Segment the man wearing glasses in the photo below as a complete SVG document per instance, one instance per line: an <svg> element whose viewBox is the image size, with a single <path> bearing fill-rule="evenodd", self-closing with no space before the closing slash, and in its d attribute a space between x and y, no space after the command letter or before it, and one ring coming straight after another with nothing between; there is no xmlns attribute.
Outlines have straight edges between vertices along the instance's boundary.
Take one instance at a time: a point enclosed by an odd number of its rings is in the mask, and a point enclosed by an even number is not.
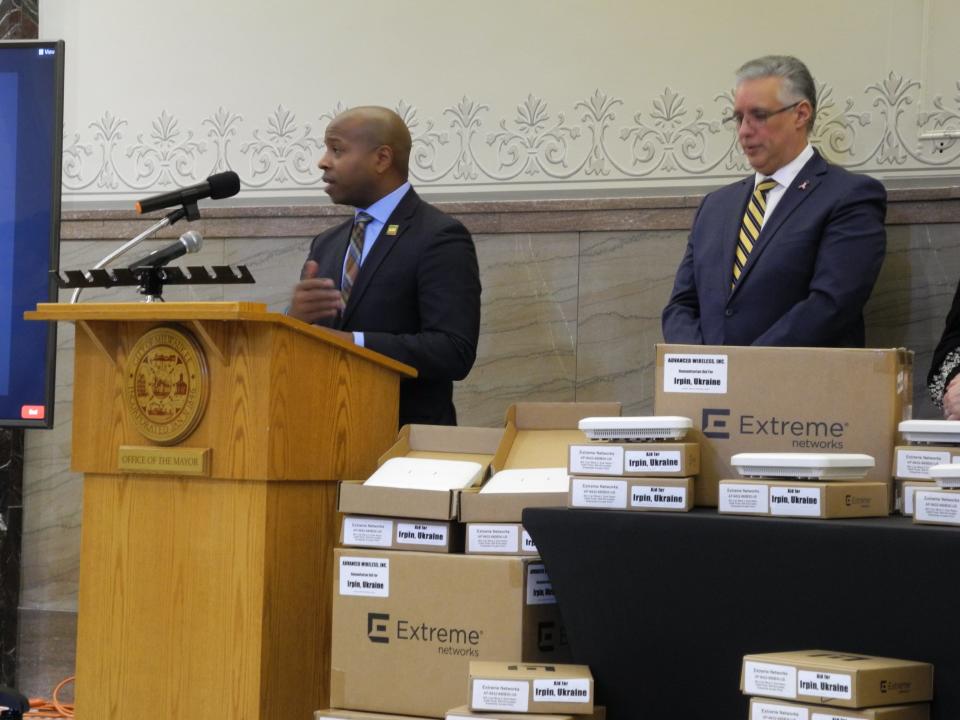
<svg viewBox="0 0 960 720"><path fill-rule="evenodd" d="M733 115L728 120L737 126L739 144L756 174L707 195L698 209L671 296L661 318L666 342L694 344L832 347L863 347L865 343L863 309L877 278L885 252L886 191L880 182L828 163L807 141L816 117L816 87L804 63L790 56L768 56L748 62L737 71Z"/></svg>

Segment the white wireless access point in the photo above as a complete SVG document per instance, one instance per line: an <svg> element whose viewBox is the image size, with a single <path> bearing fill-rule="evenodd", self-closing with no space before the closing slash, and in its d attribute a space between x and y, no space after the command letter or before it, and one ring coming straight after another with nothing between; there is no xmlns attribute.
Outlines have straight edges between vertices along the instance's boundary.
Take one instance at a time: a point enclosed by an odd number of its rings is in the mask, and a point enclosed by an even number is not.
<svg viewBox="0 0 960 720"><path fill-rule="evenodd" d="M508 469L495 473L480 490L480 494L487 493L566 493L569 489L569 476L566 468L558 467L556 468L528 468Z"/></svg>
<svg viewBox="0 0 960 720"><path fill-rule="evenodd" d="M938 464L930 467L928 471L929 475L936 483L939 487L953 489L960 488L960 464Z"/></svg>
<svg viewBox="0 0 960 720"><path fill-rule="evenodd" d="M907 442L928 444L937 443L960 444L960 421L954 420L910 420L900 422L898 428Z"/></svg>
<svg viewBox="0 0 960 720"><path fill-rule="evenodd" d="M387 460L365 481L363 485L408 489L437 490L450 490L468 488L480 481L483 468L481 464L475 462L418 458L398 457Z"/></svg>
<svg viewBox="0 0 960 720"><path fill-rule="evenodd" d="M666 440L677 441L683 439L693 423L690 418L674 416L638 416L636 417L588 417L579 421L578 427L591 440L626 441L662 441Z"/></svg>
<svg viewBox="0 0 960 720"><path fill-rule="evenodd" d="M732 456L731 463L744 477L761 477L774 478L781 477L803 479L830 480L861 480L875 464L874 458L864 454L842 453L740 453Z"/></svg>

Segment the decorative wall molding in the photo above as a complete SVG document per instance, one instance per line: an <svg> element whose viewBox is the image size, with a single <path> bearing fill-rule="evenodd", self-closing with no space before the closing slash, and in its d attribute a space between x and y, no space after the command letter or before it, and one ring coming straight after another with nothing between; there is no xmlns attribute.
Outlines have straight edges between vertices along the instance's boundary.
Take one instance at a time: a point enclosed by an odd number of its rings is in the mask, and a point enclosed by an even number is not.
<svg viewBox="0 0 960 720"><path fill-rule="evenodd" d="M625 99L597 90L568 109L557 109L543 97L530 93L509 113L465 95L430 118L405 99L394 107L410 128L414 140L410 171L417 185L438 190L467 192L541 187L585 190L600 187L629 191L649 187L720 182L749 172L731 124L733 90L722 91L702 106L669 86L637 110ZM229 168L239 173L246 193L293 194L322 184L316 165L323 151L323 128L347 106L340 104L314 117L281 104L267 117L252 118L220 106L203 118L187 121L161 108L148 127L134 127L131 121L108 110L82 128L65 131L63 155L63 187L69 198L117 199L194 182ZM860 97L839 98L833 86L818 85L818 117L811 140L830 160L846 167L887 177L958 177L959 140L923 140L924 133L960 132L960 81L954 97L933 96L930 110L920 109L921 83L892 71L864 89Z"/></svg>

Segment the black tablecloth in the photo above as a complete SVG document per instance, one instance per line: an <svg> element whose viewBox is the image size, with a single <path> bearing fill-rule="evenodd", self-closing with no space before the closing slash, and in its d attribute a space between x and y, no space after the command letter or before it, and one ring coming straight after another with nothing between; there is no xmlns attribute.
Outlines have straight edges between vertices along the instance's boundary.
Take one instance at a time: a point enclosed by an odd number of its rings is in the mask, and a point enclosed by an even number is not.
<svg viewBox="0 0 960 720"><path fill-rule="evenodd" d="M539 548L561 608L575 662L589 664L595 677L598 701L607 704L609 720L747 719L749 702L739 692L740 659L747 653L818 648L926 661L935 664L934 719L960 719L960 528L913 525L908 518L840 521L798 520L720 515L704 509L685 514L615 512L558 508L526 509L522 522Z"/></svg>

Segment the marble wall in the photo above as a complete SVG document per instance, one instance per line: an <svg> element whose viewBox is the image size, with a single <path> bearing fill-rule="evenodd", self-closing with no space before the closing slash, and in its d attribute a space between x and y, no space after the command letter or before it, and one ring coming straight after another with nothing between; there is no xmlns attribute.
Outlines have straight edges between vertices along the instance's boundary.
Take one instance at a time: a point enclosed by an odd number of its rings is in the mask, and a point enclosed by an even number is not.
<svg viewBox="0 0 960 720"><path fill-rule="evenodd" d="M669 294L698 197L681 197L607 200L446 203L443 208L461 218L474 233L483 278L483 317L477 363L468 378L456 387L456 401L462 425L500 426L507 406L521 400L620 400L628 413L651 413L654 393L654 344L661 341L659 316ZM934 190L892 192L888 223L889 253L876 291L867 308L869 346L906 346L916 350L915 416L934 417L936 412L925 395L923 378L960 272L960 187ZM24 484L25 502L22 599L25 632L41 632L49 623L62 637L76 610L81 499L80 478L69 470L70 447L73 327L61 324L58 339L57 397L54 430L28 432ZM282 312L313 232L342 220L345 211L328 206L216 209L196 225L207 240L189 264L243 263L249 266L258 283L248 286L168 287L167 300L256 300ZM61 260L62 268L88 268L145 225L126 211L76 211L65 215ZM138 300L134 290L85 292L82 300ZM41 640L23 637L32 657L21 659L21 668L39 653L56 656ZM137 253L165 244L169 239L148 244ZM165 235L173 238L184 229L179 226Z"/></svg>

